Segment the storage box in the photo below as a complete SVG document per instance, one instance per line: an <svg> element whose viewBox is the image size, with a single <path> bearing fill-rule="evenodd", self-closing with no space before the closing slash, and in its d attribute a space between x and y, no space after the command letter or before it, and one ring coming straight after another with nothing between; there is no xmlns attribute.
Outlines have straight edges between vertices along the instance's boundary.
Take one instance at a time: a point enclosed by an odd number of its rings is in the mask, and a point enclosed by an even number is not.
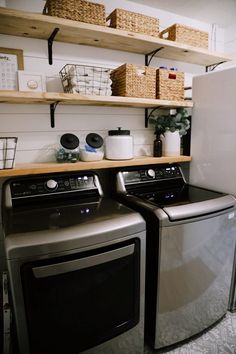
<svg viewBox="0 0 236 354"><path fill-rule="evenodd" d="M156 91L157 93L156 98L165 100L176 101L180 101L184 100L184 74L185 73L176 71L164 69L157 69L156 72Z"/></svg>
<svg viewBox="0 0 236 354"><path fill-rule="evenodd" d="M43 12L43 14L64 18L72 20L84 22L99 25L105 26L106 22L105 13L105 7L104 5L86 1L84 0L47 0Z"/></svg>
<svg viewBox="0 0 236 354"><path fill-rule="evenodd" d="M174 24L160 33L160 38L161 38L178 42L194 46L195 47L199 47L208 49L208 33L200 30L178 24Z"/></svg>
<svg viewBox="0 0 236 354"><path fill-rule="evenodd" d="M109 27L126 30L128 31L140 33L149 35L157 37L159 32L159 20L155 18L141 14L121 9L116 9L107 17L107 21L111 20L110 21Z"/></svg>
<svg viewBox="0 0 236 354"><path fill-rule="evenodd" d="M134 97L149 98L156 99L156 69L154 68L141 65L125 64L116 69L112 71L111 75L112 83L112 95L117 96Z"/></svg>

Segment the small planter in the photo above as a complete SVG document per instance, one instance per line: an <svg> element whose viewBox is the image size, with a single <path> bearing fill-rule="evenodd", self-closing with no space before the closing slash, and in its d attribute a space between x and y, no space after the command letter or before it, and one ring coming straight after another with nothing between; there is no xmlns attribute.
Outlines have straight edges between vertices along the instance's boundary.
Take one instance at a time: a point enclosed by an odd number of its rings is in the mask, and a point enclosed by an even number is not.
<svg viewBox="0 0 236 354"><path fill-rule="evenodd" d="M179 131L177 130L174 132L166 131L164 134L164 146L163 153L164 151L164 156L179 156L180 154L180 138Z"/></svg>

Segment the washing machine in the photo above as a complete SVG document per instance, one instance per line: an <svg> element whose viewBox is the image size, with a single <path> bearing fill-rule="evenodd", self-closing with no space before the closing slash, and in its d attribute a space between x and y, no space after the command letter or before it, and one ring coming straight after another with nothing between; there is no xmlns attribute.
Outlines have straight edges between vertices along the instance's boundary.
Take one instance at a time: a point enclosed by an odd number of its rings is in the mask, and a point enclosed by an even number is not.
<svg viewBox="0 0 236 354"><path fill-rule="evenodd" d="M144 294L145 272L145 223L140 214L111 199L104 197L98 176L91 172L78 172L43 176L41 175L8 180L3 189L3 221L5 238L4 242L10 283L10 292L13 311L13 316L18 342L18 350L20 354L96 354L106 354L143 353L144 331Z"/></svg>
<svg viewBox="0 0 236 354"><path fill-rule="evenodd" d="M116 193L118 200L142 214L146 221L147 226L146 255L146 278L145 335L148 342L156 349L172 346L202 332L222 318L227 311L231 294L231 280L233 272L233 262L235 250L236 230L236 200L233 196L189 185L186 181L179 165L169 165L144 166L119 170L116 179Z"/></svg>

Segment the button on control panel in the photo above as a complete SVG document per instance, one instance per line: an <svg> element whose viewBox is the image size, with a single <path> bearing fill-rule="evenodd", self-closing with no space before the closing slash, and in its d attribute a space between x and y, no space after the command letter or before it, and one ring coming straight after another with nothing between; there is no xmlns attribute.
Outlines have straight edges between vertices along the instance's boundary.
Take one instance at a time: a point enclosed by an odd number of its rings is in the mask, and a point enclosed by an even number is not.
<svg viewBox="0 0 236 354"><path fill-rule="evenodd" d="M58 182L52 179L51 179L46 182L46 186L48 190L55 190L58 186Z"/></svg>

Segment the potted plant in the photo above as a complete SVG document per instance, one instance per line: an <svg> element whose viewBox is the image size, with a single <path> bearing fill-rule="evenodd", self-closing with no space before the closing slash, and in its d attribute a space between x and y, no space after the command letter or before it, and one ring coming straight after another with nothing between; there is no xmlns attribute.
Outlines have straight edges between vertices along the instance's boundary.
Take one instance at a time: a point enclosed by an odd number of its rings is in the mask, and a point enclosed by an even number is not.
<svg viewBox="0 0 236 354"><path fill-rule="evenodd" d="M155 135L164 135L164 156L171 156L180 155L180 140L182 136L187 134L187 131L190 127L190 121L187 119L189 115L186 109L182 108L172 109L168 113L164 114L160 114L154 115L154 111L150 118L149 122L155 126Z"/></svg>

